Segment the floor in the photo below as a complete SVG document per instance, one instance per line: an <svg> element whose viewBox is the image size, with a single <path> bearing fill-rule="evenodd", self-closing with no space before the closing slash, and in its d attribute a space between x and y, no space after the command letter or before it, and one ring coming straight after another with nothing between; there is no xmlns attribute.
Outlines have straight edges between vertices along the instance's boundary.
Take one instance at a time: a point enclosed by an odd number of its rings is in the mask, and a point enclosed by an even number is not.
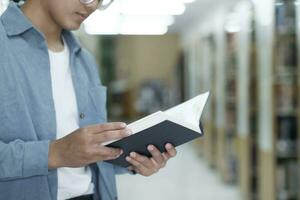
<svg viewBox="0 0 300 200"><path fill-rule="evenodd" d="M226 185L222 182L216 172L210 169L205 161L196 153L195 146L191 143L178 147L178 155L170 161L166 167L157 174L150 177L143 177L139 175L131 176L133 175L122 175L117 177L118 190L119 194L119 200L230 200L241 200L237 186Z"/></svg>

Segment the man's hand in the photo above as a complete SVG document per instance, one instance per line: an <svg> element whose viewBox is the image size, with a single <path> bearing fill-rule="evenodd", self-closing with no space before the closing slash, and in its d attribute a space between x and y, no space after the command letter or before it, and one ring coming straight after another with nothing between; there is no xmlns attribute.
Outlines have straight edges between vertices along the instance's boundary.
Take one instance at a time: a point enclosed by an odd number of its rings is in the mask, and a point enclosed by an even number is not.
<svg viewBox="0 0 300 200"><path fill-rule="evenodd" d="M51 142L49 152L49 161L48 165L49 169L54 169L62 167L82 167L95 162L103 160L109 160L114 159L118 157L123 153L121 149L111 148L106 147L101 144L108 141L120 139L131 135L131 131L128 129L126 129L126 124L119 122L115 123L109 123L98 125L94 125L79 129L68 135L58 140Z"/></svg>
<svg viewBox="0 0 300 200"><path fill-rule="evenodd" d="M131 152L130 154L131 155L126 157L126 159L131 165L133 165L128 168L129 170L133 170L140 174L144 176L150 176L157 172L166 165L167 161L171 158L176 156L177 153L175 148L170 144L167 144L165 147L167 151L168 152L162 153L155 147L156 146L150 145L148 147L148 151L151 153L152 157L150 158L141 155L135 152Z"/></svg>

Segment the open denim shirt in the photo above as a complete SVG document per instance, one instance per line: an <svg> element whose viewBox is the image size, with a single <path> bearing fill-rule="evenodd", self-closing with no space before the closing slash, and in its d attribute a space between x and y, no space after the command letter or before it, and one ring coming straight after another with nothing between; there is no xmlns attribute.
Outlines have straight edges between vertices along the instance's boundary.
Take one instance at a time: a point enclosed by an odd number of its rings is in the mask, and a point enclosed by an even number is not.
<svg viewBox="0 0 300 200"><path fill-rule="evenodd" d="M35 28L18 7L15 3L11 3L0 19L0 198L10 200L57 200L57 170L48 170L48 157L50 140L56 140L56 125L55 112L51 84L50 66L47 45L44 35ZM91 55L84 49L80 45L69 31L63 31L63 35L70 49L70 64L80 118L79 126L83 127L88 125L106 122L106 89L101 83L96 65ZM115 173L120 173L128 171L104 162L100 162L91 165L93 177L93 181L95 185L94 198L104 200L117 200L117 193L115 179Z"/></svg>

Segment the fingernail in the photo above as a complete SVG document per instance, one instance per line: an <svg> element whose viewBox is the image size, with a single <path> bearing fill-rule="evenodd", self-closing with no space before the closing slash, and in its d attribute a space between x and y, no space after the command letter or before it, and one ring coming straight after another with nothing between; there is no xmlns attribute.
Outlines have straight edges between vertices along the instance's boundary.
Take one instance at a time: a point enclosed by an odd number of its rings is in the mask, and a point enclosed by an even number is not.
<svg viewBox="0 0 300 200"><path fill-rule="evenodd" d="M131 161L131 158L127 156L126 159L127 161Z"/></svg>
<svg viewBox="0 0 300 200"><path fill-rule="evenodd" d="M132 131L129 129L128 128L125 132L127 136L128 136L132 135Z"/></svg>
<svg viewBox="0 0 300 200"><path fill-rule="evenodd" d="M166 147L167 149L171 149L172 147L172 145L171 144L167 144Z"/></svg>
<svg viewBox="0 0 300 200"><path fill-rule="evenodd" d="M122 155L123 154L123 150L120 150L120 154L118 155Z"/></svg>
<svg viewBox="0 0 300 200"><path fill-rule="evenodd" d="M153 151L154 149L155 148L151 145L149 145L148 148L148 150Z"/></svg>
<svg viewBox="0 0 300 200"><path fill-rule="evenodd" d="M136 157L136 153L135 152L131 152L130 155L131 157L135 158Z"/></svg>
<svg viewBox="0 0 300 200"><path fill-rule="evenodd" d="M121 128L123 128L127 127L127 124L125 123L121 123L120 127L121 125Z"/></svg>

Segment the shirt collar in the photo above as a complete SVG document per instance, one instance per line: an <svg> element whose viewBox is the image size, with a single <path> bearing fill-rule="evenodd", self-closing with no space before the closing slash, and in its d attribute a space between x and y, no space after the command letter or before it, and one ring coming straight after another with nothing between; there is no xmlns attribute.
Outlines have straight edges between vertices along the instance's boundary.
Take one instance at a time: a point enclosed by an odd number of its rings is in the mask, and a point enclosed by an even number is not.
<svg viewBox="0 0 300 200"><path fill-rule="evenodd" d="M8 36L13 36L18 35L23 33L34 26L32 24L29 20L18 7L16 3L12 2L11 1L7 9L3 14L1 17L1 18L3 25L4 26Z"/></svg>
<svg viewBox="0 0 300 200"><path fill-rule="evenodd" d="M7 9L3 14L1 17L1 20L8 36L16 36L21 34L34 27L30 20L26 17L16 3L12 2L11 1ZM80 51L81 49L81 45L71 32L66 30L63 30L62 34L65 39L67 44L71 51L76 53Z"/></svg>
<svg viewBox="0 0 300 200"><path fill-rule="evenodd" d="M81 46L79 42L71 32L66 30L63 30L62 34L64 38L65 39L68 46L70 50L76 52L74 53L78 53L81 49Z"/></svg>

